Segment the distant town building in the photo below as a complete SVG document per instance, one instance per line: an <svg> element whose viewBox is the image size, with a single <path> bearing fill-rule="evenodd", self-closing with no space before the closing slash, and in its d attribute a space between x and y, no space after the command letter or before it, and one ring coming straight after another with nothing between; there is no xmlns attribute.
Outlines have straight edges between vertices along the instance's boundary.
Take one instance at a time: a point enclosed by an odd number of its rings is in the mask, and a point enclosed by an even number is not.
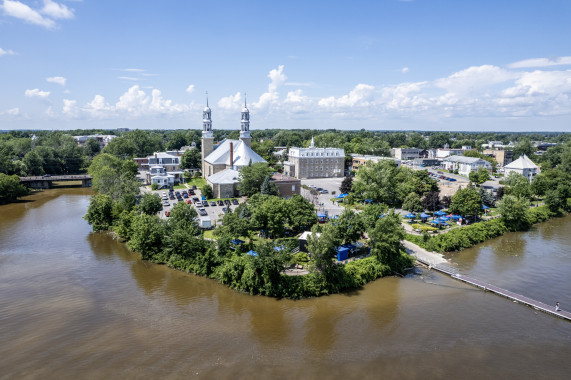
<svg viewBox="0 0 571 380"><path fill-rule="evenodd" d="M507 150L495 148L496 149L484 149L482 153L489 156L494 157L494 158L498 164L498 165L502 167L512 162L513 160L513 151L511 150Z"/></svg>
<svg viewBox="0 0 571 380"><path fill-rule="evenodd" d="M440 166L441 161L439 159L431 158L418 158L413 161L413 166L418 167Z"/></svg>
<svg viewBox="0 0 571 380"><path fill-rule="evenodd" d="M313 137L309 148L300 148L296 147L290 148L287 161L283 163L285 174L300 179L319 178L342 177L344 173L344 166L345 154L343 149L339 148L316 148Z"/></svg>
<svg viewBox="0 0 571 380"><path fill-rule="evenodd" d="M108 145L111 140L117 137L118 136L112 135L108 135L94 134L96 135L77 136L73 136L79 146L84 146L88 139L93 139L97 140L99 144L101 149Z"/></svg>
<svg viewBox="0 0 571 380"><path fill-rule="evenodd" d="M435 155L431 156L427 157L429 158L443 158L452 156L457 155L462 155L464 151L463 149L462 149L441 148L436 149Z"/></svg>
<svg viewBox="0 0 571 380"><path fill-rule="evenodd" d="M458 174L466 176L470 176L469 175L471 171L477 171L481 167L491 171L491 164L487 161L480 158L475 157L459 156L451 156L443 159L441 165L444 169L452 171L453 170L458 170Z"/></svg>
<svg viewBox="0 0 571 380"><path fill-rule="evenodd" d="M409 160L414 160L415 158L419 158L421 153L424 150L417 148L392 148L391 151L391 156L402 161Z"/></svg>
<svg viewBox="0 0 571 380"><path fill-rule="evenodd" d="M515 172L524 176L531 182L533 179L540 171L539 167L536 165L524 154L514 161L504 167L504 173L507 177L511 172Z"/></svg>
<svg viewBox="0 0 571 380"><path fill-rule="evenodd" d="M399 168L401 165L401 160L396 158L370 155L351 154L352 160L351 171L356 172L358 171L360 166L364 165L370 162L376 163L382 160L389 160L394 161Z"/></svg>

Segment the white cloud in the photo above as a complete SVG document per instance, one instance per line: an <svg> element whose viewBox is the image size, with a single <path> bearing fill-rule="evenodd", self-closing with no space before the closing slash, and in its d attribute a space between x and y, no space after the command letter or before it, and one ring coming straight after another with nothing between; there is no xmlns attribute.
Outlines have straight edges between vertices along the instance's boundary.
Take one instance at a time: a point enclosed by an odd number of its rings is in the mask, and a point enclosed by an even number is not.
<svg viewBox="0 0 571 380"><path fill-rule="evenodd" d="M20 19L26 22L46 27L47 28L52 28L55 26L55 22L52 19L44 17L37 11L31 8L27 5L18 1L4 0L2 7L4 13L9 16Z"/></svg>
<svg viewBox="0 0 571 380"><path fill-rule="evenodd" d="M195 85L194 84L190 84L186 89L186 92L190 94L194 92L195 88Z"/></svg>
<svg viewBox="0 0 571 380"><path fill-rule="evenodd" d="M43 99L47 98L50 94L50 92L48 91L42 91L36 88L37 89L27 89L25 92L25 96L30 97L38 97Z"/></svg>
<svg viewBox="0 0 571 380"><path fill-rule="evenodd" d="M284 65L279 65L277 69L273 69L269 72L268 76L271 80L271 81L268 87L268 91L271 92L276 92L278 87L285 83L285 82L287 78L283 73Z"/></svg>
<svg viewBox="0 0 571 380"><path fill-rule="evenodd" d="M242 93L238 92L234 95L230 95L226 97L221 98L218 102L217 105L224 111L239 111L241 108L241 94Z"/></svg>
<svg viewBox="0 0 571 380"><path fill-rule="evenodd" d="M44 0L44 6L41 11L43 14L55 19L72 19L74 16L73 9L68 8L65 4L59 4L51 0Z"/></svg>
<svg viewBox="0 0 571 380"><path fill-rule="evenodd" d="M408 67L404 67L401 69L401 73L405 74L409 72L409 68Z"/></svg>
<svg viewBox="0 0 571 380"><path fill-rule="evenodd" d="M339 108L358 106L367 106L373 101L374 97L374 93L375 87L371 85L365 84L358 84L354 89L349 92L349 94L336 98L332 96L330 97L321 99L318 103L320 107L321 106L327 108L332 108L341 107Z"/></svg>
<svg viewBox="0 0 571 380"><path fill-rule="evenodd" d="M0 48L0 57L6 55L13 55L17 54L12 50L7 49L9 50L7 50Z"/></svg>
<svg viewBox="0 0 571 380"><path fill-rule="evenodd" d="M131 81L135 81L144 80L143 78L139 78L126 76L119 76L118 79L126 80Z"/></svg>
<svg viewBox="0 0 571 380"><path fill-rule="evenodd" d="M509 68L524 68L545 67L563 65L571 65L571 56L563 56L565 57L542 58L536 58L528 59L512 63L507 66Z"/></svg>
<svg viewBox="0 0 571 380"><path fill-rule="evenodd" d="M435 86L446 90L453 93L458 93L462 94L482 88L486 89L493 85L508 81L517 78L519 74L491 65L484 65L480 66L474 66L457 72L445 78L438 79L434 82Z"/></svg>
<svg viewBox="0 0 571 380"><path fill-rule="evenodd" d="M0 115L3 115L16 116L20 115L20 109L17 107L6 110L7 111L1 112L0 111Z"/></svg>
<svg viewBox="0 0 571 380"><path fill-rule="evenodd" d="M67 79L64 77L58 76L54 76L56 77L50 77L46 78L46 81L51 83L55 83L61 85L61 86L65 86Z"/></svg>

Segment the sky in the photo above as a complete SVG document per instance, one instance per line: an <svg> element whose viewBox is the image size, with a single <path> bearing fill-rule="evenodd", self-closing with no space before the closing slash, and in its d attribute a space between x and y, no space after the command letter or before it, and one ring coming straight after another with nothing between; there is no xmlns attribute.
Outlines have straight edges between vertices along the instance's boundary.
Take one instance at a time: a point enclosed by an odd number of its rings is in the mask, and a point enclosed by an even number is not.
<svg viewBox="0 0 571 380"><path fill-rule="evenodd" d="M240 110L246 98L251 114L251 130L275 128L464 131L571 131L571 0L516 1L356 0L299 1L83 0L0 0L0 130L101 128L160 129L202 129L202 113L208 92L214 129L240 129Z"/></svg>

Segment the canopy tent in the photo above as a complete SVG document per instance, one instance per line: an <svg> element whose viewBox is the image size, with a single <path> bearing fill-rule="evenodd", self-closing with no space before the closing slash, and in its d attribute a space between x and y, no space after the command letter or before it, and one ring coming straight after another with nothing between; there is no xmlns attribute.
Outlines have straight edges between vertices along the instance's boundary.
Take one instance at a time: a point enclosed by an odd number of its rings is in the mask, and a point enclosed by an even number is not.
<svg viewBox="0 0 571 380"><path fill-rule="evenodd" d="M371 199L365 199L365 202L371 204L369 203L373 203L373 200Z"/></svg>
<svg viewBox="0 0 571 380"><path fill-rule="evenodd" d="M411 219L416 217L416 215L412 213L410 213L404 216L406 218L411 218Z"/></svg>
<svg viewBox="0 0 571 380"><path fill-rule="evenodd" d="M451 219L452 218L445 216L443 216L437 219L440 221L445 222Z"/></svg>
<svg viewBox="0 0 571 380"><path fill-rule="evenodd" d="M231 243L236 245L245 243L245 241L238 239L233 239L231 242Z"/></svg>
<svg viewBox="0 0 571 380"><path fill-rule="evenodd" d="M491 207L485 206L487 205L482 205L482 209L486 210L490 208Z"/></svg>
<svg viewBox="0 0 571 380"><path fill-rule="evenodd" d="M327 216L326 214L321 212L317 212L317 217L320 218L326 218Z"/></svg>
<svg viewBox="0 0 571 380"><path fill-rule="evenodd" d="M423 212L420 214L420 218L423 219L425 219L430 217L431 216Z"/></svg>
<svg viewBox="0 0 571 380"><path fill-rule="evenodd" d="M453 214L452 213L450 217L454 220L464 219L463 218L463 217L459 215Z"/></svg>
<svg viewBox="0 0 571 380"><path fill-rule="evenodd" d="M447 215L445 214L447 213L441 210L436 212L435 211L434 215L439 216Z"/></svg>
<svg viewBox="0 0 571 380"><path fill-rule="evenodd" d="M342 193L337 195L336 194L335 198L344 198L349 195L346 193Z"/></svg>
<svg viewBox="0 0 571 380"><path fill-rule="evenodd" d="M249 251L245 254L252 256L258 256L258 255L255 251L251 250Z"/></svg>
<svg viewBox="0 0 571 380"><path fill-rule="evenodd" d="M273 248L276 252L280 252L286 248L282 245L279 246L274 246L274 248Z"/></svg>
<svg viewBox="0 0 571 380"><path fill-rule="evenodd" d="M445 226L449 225L444 221L438 220L434 220L430 222L433 224L435 224L441 226Z"/></svg>

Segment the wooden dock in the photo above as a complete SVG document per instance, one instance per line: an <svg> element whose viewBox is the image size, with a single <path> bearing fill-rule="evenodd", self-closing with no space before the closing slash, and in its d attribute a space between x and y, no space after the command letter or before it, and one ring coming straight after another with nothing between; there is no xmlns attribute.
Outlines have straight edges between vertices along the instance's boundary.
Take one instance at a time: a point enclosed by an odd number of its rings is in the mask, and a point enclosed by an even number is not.
<svg viewBox="0 0 571 380"><path fill-rule="evenodd" d="M459 274L455 268L447 264L443 264L431 265L422 261L417 258L417 260L432 269L450 276L455 279L471 285L507 298L515 302L524 304L538 310L566 320L571 322L571 313L563 310L555 311L555 305L548 305L543 303L501 288L484 282L466 275Z"/></svg>

